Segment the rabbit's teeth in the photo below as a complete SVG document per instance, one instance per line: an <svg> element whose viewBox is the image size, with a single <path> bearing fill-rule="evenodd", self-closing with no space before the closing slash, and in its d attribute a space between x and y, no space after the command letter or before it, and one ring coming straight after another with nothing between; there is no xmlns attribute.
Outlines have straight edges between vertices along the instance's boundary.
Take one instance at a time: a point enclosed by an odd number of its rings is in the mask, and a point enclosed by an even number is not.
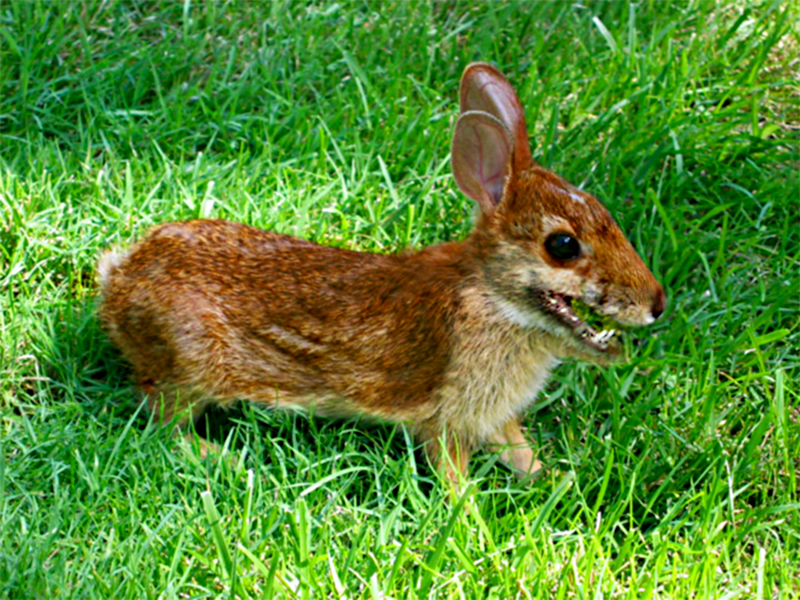
<svg viewBox="0 0 800 600"><path fill-rule="evenodd" d="M542 308L553 315L559 321L571 331L573 335L587 345L603 353L610 352L615 353L620 350L619 342L615 339L619 331L613 327L599 331L576 314L573 304L585 307L584 311L590 308L578 300L552 292L544 292L539 295Z"/></svg>

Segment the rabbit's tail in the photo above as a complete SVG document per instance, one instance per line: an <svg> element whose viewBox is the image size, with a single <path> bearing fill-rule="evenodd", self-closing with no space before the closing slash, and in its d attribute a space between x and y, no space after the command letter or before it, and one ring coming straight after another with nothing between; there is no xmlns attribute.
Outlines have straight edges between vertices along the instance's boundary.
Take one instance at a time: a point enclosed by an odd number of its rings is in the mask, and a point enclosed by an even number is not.
<svg viewBox="0 0 800 600"><path fill-rule="evenodd" d="M98 260L97 269L101 293L104 294L113 275L118 269L122 263L127 257L129 252L112 249L103 253Z"/></svg>

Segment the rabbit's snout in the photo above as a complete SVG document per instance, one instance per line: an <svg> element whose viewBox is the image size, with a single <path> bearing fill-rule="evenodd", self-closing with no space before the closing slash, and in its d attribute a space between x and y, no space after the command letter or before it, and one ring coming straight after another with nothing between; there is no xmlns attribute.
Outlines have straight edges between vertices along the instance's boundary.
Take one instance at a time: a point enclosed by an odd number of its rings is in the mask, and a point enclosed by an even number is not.
<svg viewBox="0 0 800 600"><path fill-rule="evenodd" d="M658 285L653 302L651 308L651 314L654 320L656 320L664 313L666 306L666 295L661 285Z"/></svg>

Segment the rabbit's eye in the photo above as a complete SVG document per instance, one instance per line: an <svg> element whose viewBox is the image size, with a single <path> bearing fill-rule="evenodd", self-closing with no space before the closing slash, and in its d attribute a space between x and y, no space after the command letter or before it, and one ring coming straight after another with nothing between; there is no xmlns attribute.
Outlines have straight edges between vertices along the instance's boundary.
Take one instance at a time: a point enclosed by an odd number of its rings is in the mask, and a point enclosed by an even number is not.
<svg viewBox="0 0 800 600"><path fill-rule="evenodd" d="M556 233L549 236L545 242L545 248L552 257L561 260L570 260L578 258L581 254L581 248L578 240L570 235L562 233Z"/></svg>

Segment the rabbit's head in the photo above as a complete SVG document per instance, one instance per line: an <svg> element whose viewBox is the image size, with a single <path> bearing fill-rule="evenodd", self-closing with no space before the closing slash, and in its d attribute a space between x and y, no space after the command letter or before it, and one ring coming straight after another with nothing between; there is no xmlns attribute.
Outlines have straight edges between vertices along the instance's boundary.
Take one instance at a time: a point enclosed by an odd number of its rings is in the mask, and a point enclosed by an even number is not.
<svg viewBox="0 0 800 600"><path fill-rule="evenodd" d="M467 67L462 78L460 98L461 109L452 144L452 168L460 189L479 204L481 214L473 239L477 259L496 306L507 319L519 325L545 330L561 341L565 354L587 355L598 360L619 356L622 348L608 319L626 326L650 325L665 309L665 293L604 206L597 199L536 164L531 155L523 109L514 90L502 74L488 64L476 63ZM603 328L593 324L598 317L607 321Z"/></svg>

